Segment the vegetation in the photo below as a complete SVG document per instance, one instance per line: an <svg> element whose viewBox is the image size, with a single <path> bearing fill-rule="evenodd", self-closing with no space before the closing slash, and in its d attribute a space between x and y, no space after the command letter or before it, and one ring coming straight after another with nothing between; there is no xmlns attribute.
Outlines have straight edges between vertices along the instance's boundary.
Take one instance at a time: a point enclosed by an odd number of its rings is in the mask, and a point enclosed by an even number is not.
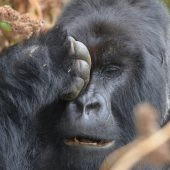
<svg viewBox="0 0 170 170"><path fill-rule="evenodd" d="M164 0L164 1L168 7L170 11L170 0Z"/></svg>
<svg viewBox="0 0 170 170"><path fill-rule="evenodd" d="M51 26L53 26L57 19L61 11L64 6L68 1L69 0L44 0L46 1L40 0L24 0L26 1L20 0L0 0L0 52L5 48L9 47L9 46L28 38L33 34L41 32L39 31L44 31L48 30Z"/></svg>

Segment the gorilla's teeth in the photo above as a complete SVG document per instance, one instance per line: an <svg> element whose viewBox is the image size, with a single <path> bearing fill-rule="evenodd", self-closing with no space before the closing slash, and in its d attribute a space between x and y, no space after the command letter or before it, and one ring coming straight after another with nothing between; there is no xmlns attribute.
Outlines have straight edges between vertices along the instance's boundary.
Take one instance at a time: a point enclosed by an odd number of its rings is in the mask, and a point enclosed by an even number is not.
<svg viewBox="0 0 170 170"><path fill-rule="evenodd" d="M76 145L74 146L78 145L76 146L80 145L89 146L93 146L102 147L112 145L113 144L112 140L111 142L97 141L93 141L89 139L85 139L81 138L81 139L75 137L71 139L67 139L63 142L67 145Z"/></svg>
<svg viewBox="0 0 170 170"><path fill-rule="evenodd" d="M79 143L79 142L75 136L74 141L75 143Z"/></svg>

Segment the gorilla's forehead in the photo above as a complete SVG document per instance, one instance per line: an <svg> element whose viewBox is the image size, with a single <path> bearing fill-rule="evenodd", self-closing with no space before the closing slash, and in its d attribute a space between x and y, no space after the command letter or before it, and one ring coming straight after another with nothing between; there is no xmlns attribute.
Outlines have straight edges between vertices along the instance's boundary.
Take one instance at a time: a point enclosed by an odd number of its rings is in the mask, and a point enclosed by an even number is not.
<svg viewBox="0 0 170 170"><path fill-rule="evenodd" d="M92 27L88 33L85 38L85 43L89 50L92 58L100 58L100 61L105 63L106 62L110 63L113 59L115 61L122 60L122 58L131 58L135 56L140 56L141 52L141 47L140 49L139 44L131 34L126 30L118 27L119 26L110 25L104 24L106 25L99 25L97 24Z"/></svg>
<svg viewBox="0 0 170 170"><path fill-rule="evenodd" d="M111 59L118 59L121 57L126 57L137 56L140 52L141 48L135 34L131 31L129 31L128 27L124 27L120 24L112 23L108 21L98 20L94 21L89 19L81 25L80 25L75 29L73 29L70 33L74 38L84 43L88 48L90 52L92 59L97 57L98 59L99 57L101 62L109 60L109 63ZM100 59L102 58L103 60Z"/></svg>
<svg viewBox="0 0 170 170"><path fill-rule="evenodd" d="M161 17L164 15L153 15L155 11L153 11L154 7L150 1L145 8L141 7L140 8L140 3L131 3L127 0L127 4L122 6L122 3L126 3L123 1L115 1L111 6L111 8L109 4L108 8L100 8L102 7L94 8L89 7L91 6L86 6L89 2L93 7L93 1L84 1L85 8L88 12L88 15L83 15L83 11L79 10L72 14L68 12L70 15L67 14L67 24L63 26L67 31L69 35L82 42L92 51L92 54L98 53L103 55L103 48L105 44L109 44L105 50L106 51L111 48L115 51L118 56L125 54L129 56L135 56L138 51L144 52L144 51L158 59L162 60L160 53L160 49L165 49L165 43L166 43L162 37L164 37L166 17ZM103 4L108 5L107 2L111 1L103 1L100 5ZM158 8L158 13L164 11ZM145 5L147 1L143 1ZM98 3L95 6L95 7L99 5ZM133 6L135 5L139 6L139 7ZM114 48L118 46L120 48ZM157 31L153 30L157 29Z"/></svg>

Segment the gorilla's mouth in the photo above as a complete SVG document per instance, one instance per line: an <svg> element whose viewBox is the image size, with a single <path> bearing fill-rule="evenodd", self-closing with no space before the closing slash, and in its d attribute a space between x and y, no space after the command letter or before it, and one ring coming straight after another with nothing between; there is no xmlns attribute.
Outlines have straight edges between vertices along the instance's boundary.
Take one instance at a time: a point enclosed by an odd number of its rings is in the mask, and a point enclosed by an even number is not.
<svg viewBox="0 0 170 170"><path fill-rule="evenodd" d="M108 147L113 145L114 141L110 141L102 140L94 139L79 137L73 137L75 138L66 139L65 138L64 143L69 146L82 146L97 147L101 147L99 148L104 147Z"/></svg>

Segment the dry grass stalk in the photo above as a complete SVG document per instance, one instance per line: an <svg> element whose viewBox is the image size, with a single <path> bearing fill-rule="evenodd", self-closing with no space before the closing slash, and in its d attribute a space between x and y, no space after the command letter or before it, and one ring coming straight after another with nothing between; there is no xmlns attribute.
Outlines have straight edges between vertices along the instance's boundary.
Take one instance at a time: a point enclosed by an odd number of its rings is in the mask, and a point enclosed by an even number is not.
<svg viewBox="0 0 170 170"><path fill-rule="evenodd" d="M38 18L42 20L43 19L43 15L39 2L36 0L28 0L30 5L30 10L29 11L33 10L32 11L31 13L34 13L35 10L37 13Z"/></svg>
<svg viewBox="0 0 170 170"><path fill-rule="evenodd" d="M45 31L52 27L55 23L61 11L65 4L69 2L69 0L45 0L47 1L41 0L3 0L3 2L1 2L1 5L7 4L12 6L14 8L13 9L8 6L1 6L0 9L0 22L5 21L10 24L11 28L10 27L10 31L5 31L2 29L0 29L0 52L5 48L16 43L28 38L34 34L38 33L39 31L43 29Z"/></svg>
<svg viewBox="0 0 170 170"><path fill-rule="evenodd" d="M168 143L170 139L170 124L168 124L163 128L159 130L158 129L159 127L157 121L157 115L158 115L155 109L149 105L147 104L143 104L145 105L140 105L135 109L136 121L136 125L138 133L138 136L136 140L126 146L125 146L121 148L109 155L103 163L100 169L101 170L129 170L135 166L138 162L142 160L148 163L155 165L162 165L166 163L170 162L170 152L169 148Z"/></svg>
<svg viewBox="0 0 170 170"><path fill-rule="evenodd" d="M32 17L36 19L45 20L47 28L47 29L52 27L56 21L58 16L59 16L65 4L69 2L69 0L34 0L24 0L26 1L18 0L10 0L10 2L14 8L15 9L21 13L27 13L31 14Z"/></svg>
<svg viewBox="0 0 170 170"><path fill-rule="evenodd" d="M11 8L12 7L6 6L2 6L4 7L0 7L0 21L4 21L8 23L9 23L10 26L13 33L18 34L24 38L28 38L34 33L38 33L41 29L43 25L43 22L41 20L37 20L33 19L28 15L30 14L20 14L16 11Z"/></svg>
<svg viewBox="0 0 170 170"><path fill-rule="evenodd" d="M9 25L9 29L11 30L5 31L7 30L0 29L1 33L0 38L1 39L0 44L0 52L4 47L8 47L8 46L20 41L30 38L33 34L38 34L43 27L43 21L41 20L32 19L29 15L30 14L21 14L15 10L8 6L2 6L4 7L0 7L0 21L3 22L8 23Z"/></svg>

